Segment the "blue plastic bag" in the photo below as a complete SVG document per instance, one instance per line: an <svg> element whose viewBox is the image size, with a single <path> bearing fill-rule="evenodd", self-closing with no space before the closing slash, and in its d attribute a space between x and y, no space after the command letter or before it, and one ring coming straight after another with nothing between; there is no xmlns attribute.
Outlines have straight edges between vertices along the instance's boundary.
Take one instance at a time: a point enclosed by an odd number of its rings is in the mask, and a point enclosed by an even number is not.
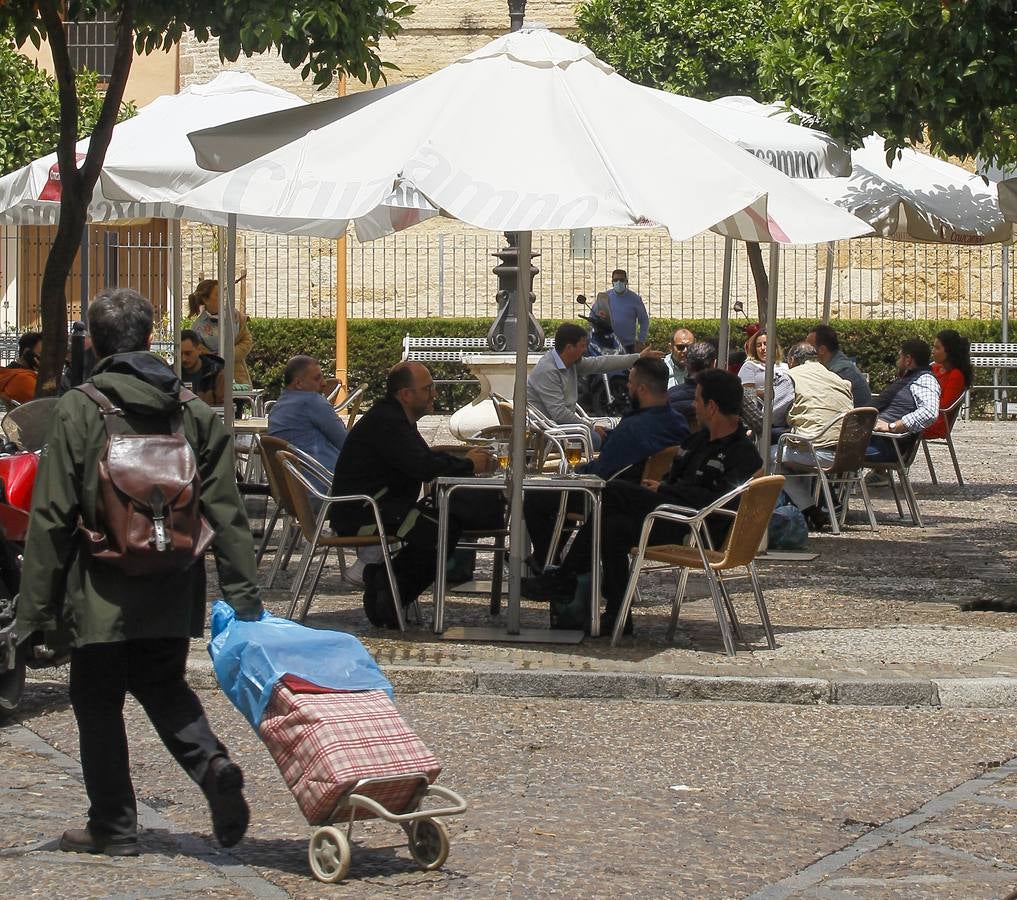
<svg viewBox="0 0 1017 900"><path fill-rule="evenodd" d="M264 613L258 621L237 620L233 609L220 599L214 603L211 624L212 637L208 647L218 682L230 700L257 730L275 684L284 674L291 674L326 688L349 691L384 690L393 698L392 687L366 649L354 636L340 632L314 629Z"/></svg>
<svg viewBox="0 0 1017 900"><path fill-rule="evenodd" d="M808 527L805 519L799 508L789 502L776 507L768 525L768 549L782 551L794 551L806 549L808 541Z"/></svg>

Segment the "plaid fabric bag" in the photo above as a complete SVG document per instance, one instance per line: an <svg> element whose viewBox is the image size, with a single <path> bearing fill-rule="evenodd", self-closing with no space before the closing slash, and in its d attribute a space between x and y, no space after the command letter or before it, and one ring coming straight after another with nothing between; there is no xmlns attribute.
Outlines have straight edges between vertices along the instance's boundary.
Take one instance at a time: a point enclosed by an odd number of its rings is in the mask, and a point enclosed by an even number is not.
<svg viewBox="0 0 1017 900"><path fill-rule="evenodd" d="M328 690L287 675L277 683L258 730L310 826L330 823L341 800L361 778L393 776L422 772L432 783L442 771L440 762L413 733L384 691L340 692ZM360 791L396 813L405 812L414 795L418 782L407 781L368 786ZM357 818L371 818L371 812L358 810Z"/></svg>

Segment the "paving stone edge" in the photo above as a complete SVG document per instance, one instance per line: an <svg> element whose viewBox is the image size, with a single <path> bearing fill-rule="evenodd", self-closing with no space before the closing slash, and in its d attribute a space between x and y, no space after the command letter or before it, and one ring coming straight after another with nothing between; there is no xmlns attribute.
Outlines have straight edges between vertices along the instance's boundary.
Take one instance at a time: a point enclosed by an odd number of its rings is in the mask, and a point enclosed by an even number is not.
<svg viewBox="0 0 1017 900"><path fill-rule="evenodd" d="M859 678L831 679L777 676L687 675L662 675L641 673L535 669L429 667L416 665L388 665L383 667L397 694L431 693L472 694L513 697L663 700L691 702L747 702L801 705L835 705L967 708L1017 708L1017 677L963 677L923 679ZM213 687L215 683L210 661L193 655L188 662L188 678L194 686Z"/></svg>

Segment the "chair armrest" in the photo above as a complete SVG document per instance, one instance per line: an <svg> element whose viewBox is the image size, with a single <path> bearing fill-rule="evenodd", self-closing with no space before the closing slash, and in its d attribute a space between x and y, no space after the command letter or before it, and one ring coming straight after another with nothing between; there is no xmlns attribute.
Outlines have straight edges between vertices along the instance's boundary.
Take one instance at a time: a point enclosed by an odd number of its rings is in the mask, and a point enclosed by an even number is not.
<svg viewBox="0 0 1017 900"><path fill-rule="evenodd" d="M316 477L321 478L324 483L331 484L335 473L330 472L316 459L309 454L291 444L288 448L288 452L290 452L300 460L305 466L311 470Z"/></svg>

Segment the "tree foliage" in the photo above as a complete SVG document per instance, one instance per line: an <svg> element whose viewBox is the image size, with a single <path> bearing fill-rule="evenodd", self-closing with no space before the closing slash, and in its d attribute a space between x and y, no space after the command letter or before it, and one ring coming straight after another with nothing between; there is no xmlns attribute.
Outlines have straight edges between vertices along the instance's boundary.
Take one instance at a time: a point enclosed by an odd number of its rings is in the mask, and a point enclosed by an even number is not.
<svg viewBox="0 0 1017 900"><path fill-rule="evenodd" d="M47 0L0 0L0 33L12 33L17 46L47 42L52 53L59 98L59 137L57 149L61 182L61 217L42 278L41 295L43 349L38 386L39 395L56 392L67 341L66 285L86 221L88 202L94 190L121 106L135 51L145 53L170 48L190 29L199 42L217 41L223 61L272 50L317 86L327 86L340 71L376 85L389 66L378 55L380 41L401 31L400 21L414 10L405 0L233 0ZM84 161L79 166L75 156L81 104L67 43L65 22L93 19L100 12L115 19L111 71Z"/></svg>
<svg viewBox="0 0 1017 900"><path fill-rule="evenodd" d="M764 4L759 0L583 0L577 8L577 37L625 77L641 84L705 99L740 93L759 95L758 70L759 47L765 38Z"/></svg>
<svg viewBox="0 0 1017 900"><path fill-rule="evenodd" d="M15 49L12 40L0 38L0 108L5 111L0 123L0 175L13 171L54 150L59 139L59 97L55 79ZM76 76L76 88L79 100L78 133L83 136L90 134L98 117L103 99L96 73L84 70ZM133 103L123 104L119 119L129 118L136 110Z"/></svg>
<svg viewBox="0 0 1017 900"><path fill-rule="evenodd" d="M874 131L887 139L888 156L895 148L928 140L934 153L969 158L977 155L1006 164L1017 162L1017 46L1017 3L1009 0L782 0L774 6L771 21L773 39L762 51L762 74L785 99L816 114L820 126L853 147Z"/></svg>

